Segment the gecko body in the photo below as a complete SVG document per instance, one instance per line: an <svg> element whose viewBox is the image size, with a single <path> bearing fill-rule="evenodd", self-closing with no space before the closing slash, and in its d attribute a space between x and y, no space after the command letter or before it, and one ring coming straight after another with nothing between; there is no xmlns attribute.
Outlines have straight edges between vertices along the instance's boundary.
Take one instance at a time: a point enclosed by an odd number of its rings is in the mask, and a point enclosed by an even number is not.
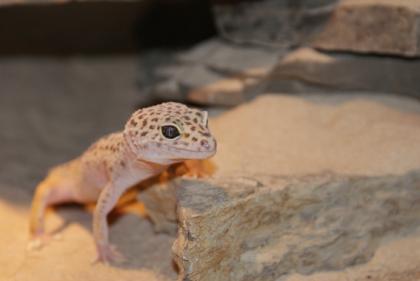
<svg viewBox="0 0 420 281"><path fill-rule="evenodd" d="M208 128L208 117L207 112L191 108L179 103L169 102L141 109L133 113L127 122L123 131L110 134L100 139L89 147L83 154L75 159L51 169L46 178L37 186L32 204L30 220L30 231L33 241L41 241L45 235L44 228L45 209L49 206L67 202L75 202L82 203L96 202L93 218L93 235L97 251L97 261L106 262L115 261L120 255L109 242L108 233L107 216L116 204L121 195L130 187L137 183L160 173L165 170L168 165L191 159L207 159L216 153L216 142Z"/></svg>

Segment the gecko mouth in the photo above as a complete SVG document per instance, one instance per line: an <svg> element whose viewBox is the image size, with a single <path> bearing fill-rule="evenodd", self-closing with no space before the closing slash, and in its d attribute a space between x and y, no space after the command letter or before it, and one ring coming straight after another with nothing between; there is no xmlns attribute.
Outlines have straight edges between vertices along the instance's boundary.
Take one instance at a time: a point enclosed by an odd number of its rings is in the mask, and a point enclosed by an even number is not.
<svg viewBox="0 0 420 281"><path fill-rule="evenodd" d="M185 158L192 158L190 159L199 158L205 158L213 156L216 152L216 148L215 148L211 150L197 150L187 149L175 147L165 144L161 144L160 150L162 148L164 148L167 152L176 154L177 152L186 153ZM175 155L173 159L180 159L179 155Z"/></svg>

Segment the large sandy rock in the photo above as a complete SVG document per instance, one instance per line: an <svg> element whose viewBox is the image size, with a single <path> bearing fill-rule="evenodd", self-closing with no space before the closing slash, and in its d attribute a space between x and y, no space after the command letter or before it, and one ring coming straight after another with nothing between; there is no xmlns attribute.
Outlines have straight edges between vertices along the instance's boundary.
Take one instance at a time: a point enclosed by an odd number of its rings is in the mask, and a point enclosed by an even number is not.
<svg viewBox="0 0 420 281"><path fill-rule="evenodd" d="M419 1L405 0L400 1L388 0L343 0L339 5L321 33L317 35L312 45L318 48L329 50L352 51L356 52L388 54L407 56L418 56L420 53L420 36L418 31L420 20L420 5Z"/></svg>
<svg viewBox="0 0 420 281"><path fill-rule="evenodd" d="M301 48L283 57L270 74L264 81L265 91L302 93L315 92L338 91L342 90L349 91L366 91L375 93L390 93L414 96L419 96L420 90L417 74L420 70L420 62L416 60L410 60L393 57L362 56L358 55L324 53L308 48Z"/></svg>
<svg viewBox="0 0 420 281"><path fill-rule="evenodd" d="M392 276L398 273L399 267L386 261L378 268L373 258L383 260L388 256L374 256L388 246L389 241L406 244L402 237L414 237L420 224L420 147L420 105L413 100L382 96L374 99L366 96L313 96L309 99L283 96L266 96L229 112L212 121L211 127L218 140L219 150L213 160L218 169L213 179L201 181L180 180L167 184L168 193L162 192L162 185L159 193L169 194L175 192L179 226L178 237L173 249L180 271L180 280L277 280L281 277L302 278L307 275L333 270L339 271L338 280L358 265L366 267L362 274L377 270L369 276ZM410 255L406 246L400 254L406 258L403 276L413 276L420 259L420 253Z"/></svg>
<svg viewBox="0 0 420 281"><path fill-rule="evenodd" d="M181 271L179 280L240 280L273 281L292 273L306 275L318 272L333 270L341 270L369 262L381 244L413 232L420 226L420 171L399 176L351 177L330 175L326 174L314 177L285 177L249 175L243 178L225 179L208 183L183 183L178 192L179 201L178 214L180 222L179 236L173 247ZM420 261L420 252L416 257L416 262Z"/></svg>

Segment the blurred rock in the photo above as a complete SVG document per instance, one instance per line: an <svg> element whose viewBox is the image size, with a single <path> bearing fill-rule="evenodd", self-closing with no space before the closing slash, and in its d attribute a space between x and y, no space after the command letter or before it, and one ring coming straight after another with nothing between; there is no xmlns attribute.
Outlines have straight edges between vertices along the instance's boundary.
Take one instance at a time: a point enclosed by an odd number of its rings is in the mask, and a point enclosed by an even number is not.
<svg viewBox="0 0 420 281"><path fill-rule="evenodd" d="M420 22L420 2L407 0L401 1L379 0L345 0L340 2L329 22L322 31L314 40L312 46L323 49L328 50L348 51L370 53L389 54L407 56L418 56L420 53L420 36L417 30Z"/></svg>
<svg viewBox="0 0 420 281"><path fill-rule="evenodd" d="M363 56L357 55L324 53L308 48L301 48L289 54L281 60L271 73L264 81L266 91L300 93L315 92L338 91L342 90L353 91L368 91L372 93L392 93L420 97L420 87L417 76L420 71L420 60L410 60L391 57Z"/></svg>
<svg viewBox="0 0 420 281"><path fill-rule="evenodd" d="M280 52L274 52L270 50L233 45L218 39L212 39L201 44L188 51L178 54L172 64L162 65L156 68L155 73L159 82L151 90L153 95L162 99L196 103L206 105L215 105L230 106L239 104L245 101L247 92L252 91L258 83L272 68L280 55Z"/></svg>
<svg viewBox="0 0 420 281"><path fill-rule="evenodd" d="M320 29L328 18L335 6L336 0L316 0L312 1L296 0L265 0L261 1L223 1L215 1L214 12L216 25L221 36L228 40L236 43L260 46L266 46L273 47L277 49L285 49L305 43L310 37Z"/></svg>

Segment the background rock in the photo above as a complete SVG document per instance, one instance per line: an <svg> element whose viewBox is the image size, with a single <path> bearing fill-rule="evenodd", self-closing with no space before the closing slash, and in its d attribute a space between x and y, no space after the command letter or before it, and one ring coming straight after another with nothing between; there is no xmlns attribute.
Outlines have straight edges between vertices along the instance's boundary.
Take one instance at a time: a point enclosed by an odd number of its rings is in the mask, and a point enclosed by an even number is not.
<svg viewBox="0 0 420 281"><path fill-rule="evenodd" d="M315 92L331 92L343 90L350 91L367 91L371 93L389 93L406 95L419 97L420 89L418 82L417 74L420 70L420 60L410 60L392 57L365 56L346 54L337 54L321 52L308 48L302 48L292 52L282 58L270 74L263 81L265 91L278 92L300 93Z"/></svg>
<svg viewBox="0 0 420 281"><path fill-rule="evenodd" d="M270 50L256 47L247 47L232 44L216 38L204 42L187 51L181 52L173 57L172 63L166 64L158 65L154 71L156 84L150 90L153 96L165 99L196 103L204 105L215 105L230 106L240 104L246 100L246 93L255 87L260 80L268 74L280 56L280 52Z"/></svg>
<svg viewBox="0 0 420 281"><path fill-rule="evenodd" d="M232 42L248 45L264 46L279 49L285 49L305 43L311 36L320 30L334 8L336 4L337 0L317 0L313 1L291 0L265 0L261 1L215 1L214 9L215 20L219 33L222 37Z"/></svg>
<svg viewBox="0 0 420 281"><path fill-rule="evenodd" d="M375 0L342 0L335 10L329 21L319 34L315 36L312 46L327 50L334 50L370 53L389 54L407 56L418 56L420 52L419 32L418 31L420 21L420 3L417 1L403 0L405 1Z"/></svg>

